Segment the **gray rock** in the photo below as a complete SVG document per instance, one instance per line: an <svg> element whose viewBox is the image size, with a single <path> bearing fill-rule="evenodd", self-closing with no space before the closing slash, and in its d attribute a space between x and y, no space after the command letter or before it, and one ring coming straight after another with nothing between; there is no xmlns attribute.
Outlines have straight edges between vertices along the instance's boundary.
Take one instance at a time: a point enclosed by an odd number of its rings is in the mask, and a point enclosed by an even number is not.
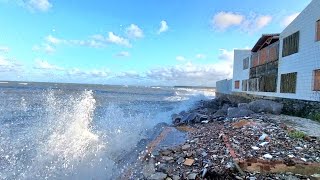
<svg viewBox="0 0 320 180"><path fill-rule="evenodd" d="M252 111L247 109L233 108L228 108L228 111L227 116L230 118L235 118L249 116L255 112Z"/></svg>
<svg viewBox="0 0 320 180"><path fill-rule="evenodd" d="M214 118L225 117L227 115L227 111L221 109L219 110L211 116Z"/></svg>
<svg viewBox="0 0 320 180"><path fill-rule="evenodd" d="M182 117L182 122L187 123L187 124L194 123L195 120L197 116L197 113L189 113L191 114L186 114L186 115Z"/></svg>
<svg viewBox="0 0 320 180"><path fill-rule="evenodd" d="M159 172L156 173L151 175L149 179L154 180L164 180L167 176L167 174Z"/></svg>
<svg viewBox="0 0 320 180"><path fill-rule="evenodd" d="M182 150L184 151L190 149L191 145L190 147L190 144L186 144L182 146Z"/></svg>
<svg viewBox="0 0 320 180"><path fill-rule="evenodd" d="M172 178L174 180L180 180L180 177L176 175L173 175Z"/></svg>
<svg viewBox="0 0 320 180"><path fill-rule="evenodd" d="M257 113L263 112L275 114L281 114L282 108L283 108L283 104L268 100L255 100L257 101L250 102L249 105L249 109Z"/></svg>
<svg viewBox="0 0 320 180"><path fill-rule="evenodd" d="M249 109L249 105L246 103L239 103L238 106L238 108L243 109Z"/></svg>
<svg viewBox="0 0 320 180"><path fill-rule="evenodd" d="M170 117L172 117L172 123L175 124L179 124L180 123L182 118L181 115L175 114L174 114Z"/></svg>
<svg viewBox="0 0 320 180"><path fill-rule="evenodd" d="M188 179L191 180L195 180L197 175L196 173L192 173L188 175Z"/></svg>
<svg viewBox="0 0 320 180"><path fill-rule="evenodd" d="M173 160L173 157L163 156L162 159L166 160L164 161L169 161Z"/></svg>

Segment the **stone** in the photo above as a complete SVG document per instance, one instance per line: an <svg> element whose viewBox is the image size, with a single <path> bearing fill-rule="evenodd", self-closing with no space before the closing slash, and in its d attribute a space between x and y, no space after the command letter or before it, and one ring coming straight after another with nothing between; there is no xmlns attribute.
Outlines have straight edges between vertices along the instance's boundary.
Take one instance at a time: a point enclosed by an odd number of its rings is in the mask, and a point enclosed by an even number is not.
<svg viewBox="0 0 320 180"><path fill-rule="evenodd" d="M180 157L176 162L179 164L183 163L185 160L183 157Z"/></svg>
<svg viewBox="0 0 320 180"><path fill-rule="evenodd" d="M169 161L173 160L173 157L163 156L162 159L166 160L164 161Z"/></svg>
<svg viewBox="0 0 320 180"><path fill-rule="evenodd" d="M246 103L239 103L238 106L239 109L249 109L249 105Z"/></svg>
<svg viewBox="0 0 320 180"><path fill-rule="evenodd" d="M207 154L206 152L202 152L201 154L204 158L205 156L206 158Z"/></svg>
<svg viewBox="0 0 320 180"><path fill-rule="evenodd" d="M252 146L252 149L255 150L259 150L261 148L254 146Z"/></svg>
<svg viewBox="0 0 320 180"><path fill-rule="evenodd" d="M260 113L262 112L274 114L281 114L283 108L283 104L268 100L255 100L257 101L250 102L249 105L249 109L253 111L253 112Z"/></svg>
<svg viewBox="0 0 320 180"><path fill-rule="evenodd" d="M190 147L190 144L186 144L182 146L182 150L184 151L190 149L191 145Z"/></svg>
<svg viewBox="0 0 320 180"><path fill-rule="evenodd" d="M186 115L182 117L182 122L188 124L194 123L194 122L197 117L197 113L188 113L190 114L186 114Z"/></svg>
<svg viewBox="0 0 320 180"><path fill-rule="evenodd" d="M197 176L197 174L195 173L191 173L188 175L188 179L191 180L195 180Z"/></svg>
<svg viewBox="0 0 320 180"><path fill-rule="evenodd" d="M244 117L249 116L255 112L252 111L247 109L233 108L228 108L227 115L229 118L233 118Z"/></svg>
<svg viewBox="0 0 320 180"><path fill-rule="evenodd" d="M186 161L185 159L184 165L188 166L192 166L195 160L193 159L186 158Z"/></svg>
<svg viewBox="0 0 320 180"><path fill-rule="evenodd" d="M167 174L159 172L158 172L154 174L152 174L149 178L149 179L154 180L164 180L167 176Z"/></svg>
<svg viewBox="0 0 320 180"><path fill-rule="evenodd" d="M265 140L268 136L268 135L264 133L259 137L259 141L261 141Z"/></svg>
<svg viewBox="0 0 320 180"><path fill-rule="evenodd" d="M181 116L177 114L173 114L171 117L172 117L172 123L175 124L179 124L181 121L182 117Z"/></svg>
<svg viewBox="0 0 320 180"><path fill-rule="evenodd" d="M264 156L263 154L263 158L268 159L272 159L273 157L273 156L269 154L265 154Z"/></svg>
<svg viewBox="0 0 320 180"><path fill-rule="evenodd" d="M172 178L174 180L180 180L180 177L176 175L173 175Z"/></svg>
<svg viewBox="0 0 320 180"><path fill-rule="evenodd" d="M169 150L163 150L165 151L161 151L161 153L162 155L167 156L173 152Z"/></svg>
<svg viewBox="0 0 320 180"><path fill-rule="evenodd" d="M219 110L211 116L214 118L225 117L227 114L227 110L223 110L221 109Z"/></svg>
<svg viewBox="0 0 320 180"><path fill-rule="evenodd" d="M268 142L263 142L259 144L259 146L263 146L262 147L270 143Z"/></svg>

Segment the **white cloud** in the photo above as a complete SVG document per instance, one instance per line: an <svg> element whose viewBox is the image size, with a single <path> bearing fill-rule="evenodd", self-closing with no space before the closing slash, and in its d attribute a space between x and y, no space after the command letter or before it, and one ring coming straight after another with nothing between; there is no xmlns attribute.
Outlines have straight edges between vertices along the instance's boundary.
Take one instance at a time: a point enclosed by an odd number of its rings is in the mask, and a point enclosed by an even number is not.
<svg viewBox="0 0 320 180"><path fill-rule="evenodd" d="M44 44L42 45L34 45L32 48L33 51L40 51L40 52L42 51L48 54L51 54L55 52L56 50L52 45L48 44Z"/></svg>
<svg viewBox="0 0 320 180"><path fill-rule="evenodd" d="M132 24L130 26L126 28L126 35L127 33L128 37L133 38L143 38L144 36L142 29L137 26L138 25Z"/></svg>
<svg viewBox="0 0 320 180"><path fill-rule="evenodd" d="M5 46L0 46L0 53L8 53L10 50L10 48Z"/></svg>
<svg viewBox="0 0 320 180"><path fill-rule="evenodd" d="M247 16L240 14L239 14L232 12L220 12L215 15L214 15L212 23L215 29L220 31L224 31L231 27L236 27L243 31L248 33L252 33L260 30L270 24L273 18L272 16L268 15L259 15L252 13L251 14Z"/></svg>
<svg viewBox="0 0 320 180"><path fill-rule="evenodd" d="M93 76L91 77L102 77L103 78L108 76L109 75L109 71L105 70L97 70L95 69L90 71L86 74Z"/></svg>
<svg viewBox="0 0 320 180"><path fill-rule="evenodd" d="M9 59L5 57L0 56L0 72L10 72L15 71L13 72L21 71L22 69L22 65L19 63L11 59Z"/></svg>
<svg viewBox="0 0 320 180"><path fill-rule="evenodd" d="M37 59L35 60L35 64L34 68L37 69L46 70L50 70L63 71L64 69L64 68L51 64L47 61L45 60Z"/></svg>
<svg viewBox="0 0 320 180"><path fill-rule="evenodd" d="M158 34L168 31L169 28L167 22L163 20L160 22L160 27L158 31Z"/></svg>
<svg viewBox="0 0 320 180"><path fill-rule="evenodd" d="M141 76L138 72L134 71L129 71L125 72L122 72L115 77L124 78L136 78L134 79L138 78L141 78Z"/></svg>
<svg viewBox="0 0 320 180"><path fill-rule="evenodd" d="M272 19L273 19L272 16L268 15L261 15L251 14L251 16L246 19L243 23L240 28L245 32L249 33L253 33L258 31L262 29L271 23Z"/></svg>
<svg viewBox="0 0 320 180"><path fill-rule="evenodd" d="M246 18L242 15L230 12L220 12L215 15L214 14L213 21L213 26L217 29L222 31L227 29L228 28L232 26L237 26L241 24L244 20Z"/></svg>
<svg viewBox="0 0 320 180"><path fill-rule="evenodd" d="M122 51L118 53L114 56L121 57L129 57L130 55L130 53L126 51Z"/></svg>
<svg viewBox="0 0 320 180"><path fill-rule="evenodd" d="M110 32L109 31L107 40L109 43L113 43L119 45L125 46L127 47L131 47L131 45L127 39L121 37L116 35L112 32Z"/></svg>
<svg viewBox="0 0 320 180"><path fill-rule="evenodd" d="M196 57L198 59L206 59L206 55L202 54L197 54Z"/></svg>
<svg viewBox="0 0 320 180"><path fill-rule="evenodd" d="M292 14L287 16L283 18L282 23L281 21L281 25L284 27L286 27L301 13L294 13Z"/></svg>
<svg viewBox="0 0 320 180"><path fill-rule="evenodd" d="M177 56L176 59L178 61L186 61L186 58L183 56Z"/></svg>
<svg viewBox="0 0 320 180"><path fill-rule="evenodd" d="M45 39L47 42L52 44L55 45L65 42L64 40L51 36L53 35L48 35Z"/></svg>
<svg viewBox="0 0 320 180"><path fill-rule="evenodd" d="M219 60L222 60L227 62L231 62L231 63L233 62L234 54L234 50L231 50L229 51L225 49L220 49L220 53L218 57Z"/></svg>
<svg viewBox="0 0 320 180"><path fill-rule="evenodd" d="M48 1L50 0L27 0L29 1L25 2L27 6L28 7L33 10L34 10L44 11L42 12L47 11L52 7L52 4Z"/></svg>

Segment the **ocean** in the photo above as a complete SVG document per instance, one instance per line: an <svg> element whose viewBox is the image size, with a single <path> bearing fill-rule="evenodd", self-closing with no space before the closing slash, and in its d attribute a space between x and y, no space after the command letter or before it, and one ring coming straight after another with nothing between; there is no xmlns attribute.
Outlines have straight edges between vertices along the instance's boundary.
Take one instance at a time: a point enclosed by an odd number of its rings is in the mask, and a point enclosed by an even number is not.
<svg viewBox="0 0 320 180"><path fill-rule="evenodd" d="M38 83L12 82L0 82L0 179L114 179L123 173L124 169L131 163L127 155L134 156L139 153L137 146L143 140L148 139L148 135L154 130L156 125L160 123L171 123L171 115L190 108L198 101L213 98L214 92L204 89L194 89L179 87L148 87L72 84Z"/></svg>

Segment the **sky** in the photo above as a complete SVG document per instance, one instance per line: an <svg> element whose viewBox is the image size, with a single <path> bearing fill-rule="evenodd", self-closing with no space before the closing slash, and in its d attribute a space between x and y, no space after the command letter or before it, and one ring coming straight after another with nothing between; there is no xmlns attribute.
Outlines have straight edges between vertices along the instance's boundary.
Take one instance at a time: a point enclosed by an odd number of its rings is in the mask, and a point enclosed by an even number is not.
<svg viewBox="0 0 320 180"><path fill-rule="evenodd" d="M266 3L262 3L255 0L163 0L110 0L106 1L96 0L0 0L0 81L24 81L61 82L149 86L168 85L215 86L216 81L232 77L233 49L251 49L262 34L273 33L280 33L309 4L311 0L270 0Z"/></svg>

